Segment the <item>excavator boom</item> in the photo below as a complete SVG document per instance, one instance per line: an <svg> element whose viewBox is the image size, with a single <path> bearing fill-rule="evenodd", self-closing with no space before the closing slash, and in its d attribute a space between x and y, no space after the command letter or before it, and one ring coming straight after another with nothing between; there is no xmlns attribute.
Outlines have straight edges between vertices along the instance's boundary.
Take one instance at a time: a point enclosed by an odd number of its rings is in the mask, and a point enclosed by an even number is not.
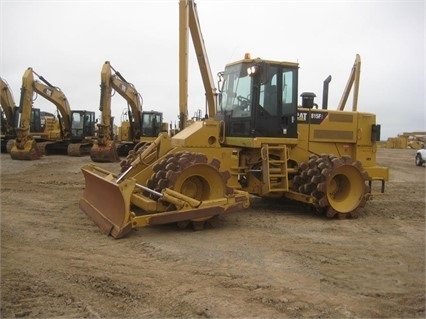
<svg viewBox="0 0 426 319"><path fill-rule="evenodd" d="M142 107L142 101L140 93L135 89L134 85L125 80L123 76L119 72L115 71L111 78L111 87L123 97L127 102L130 107L132 114L132 127L133 135L134 139L138 139L140 135Z"/></svg>
<svg viewBox="0 0 426 319"><path fill-rule="evenodd" d="M47 100L54 104L61 115L63 127L63 138L69 138L71 135L71 109L67 98L63 92L57 87L55 87L45 80L44 78L40 77L40 79L46 83L42 83L36 80L33 81L32 86L33 91L43 97ZM36 73L33 71L34 75Z"/></svg>

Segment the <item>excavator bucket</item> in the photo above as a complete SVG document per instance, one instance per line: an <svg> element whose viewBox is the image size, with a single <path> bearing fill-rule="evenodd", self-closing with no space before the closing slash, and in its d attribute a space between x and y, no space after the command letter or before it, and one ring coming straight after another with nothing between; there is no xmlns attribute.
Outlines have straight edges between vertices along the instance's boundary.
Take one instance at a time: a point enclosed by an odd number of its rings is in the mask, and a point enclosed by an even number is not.
<svg viewBox="0 0 426 319"><path fill-rule="evenodd" d="M27 140L23 146L24 147L18 147L17 143L15 142L12 147L10 151L11 158L15 160L34 160L39 159L42 155L42 154L38 148L35 140Z"/></svg>
<svg viewBox="0 0 426 319"><path fill-rule="evenodd" d="M109 141L104 145L100 145L100 144L95 142L92 147L90 151L90 156L93 162L117 162L120 160L118 155L117 148L114 141Z"/></svg>
<svg viewBox="0 0 426 319"><path fill-rule="evenodd" d="M132 229L130 221L130 199L135 186L135 180L127 179L118 184L113 181L114 177L106 171L91 164L85 166L81 169L85 179L85 188L82 196L79 202L80 209L87 215L105 234L113 236L115 238L119 238L125 235ZM105 176L101 176L98 174L105 174Z"/></svg>

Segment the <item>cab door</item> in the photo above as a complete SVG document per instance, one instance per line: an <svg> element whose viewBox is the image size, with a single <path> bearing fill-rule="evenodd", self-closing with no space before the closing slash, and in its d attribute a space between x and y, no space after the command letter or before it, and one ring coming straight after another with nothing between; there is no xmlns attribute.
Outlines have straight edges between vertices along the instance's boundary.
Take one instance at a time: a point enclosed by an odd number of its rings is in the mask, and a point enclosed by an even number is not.
<svg viewBox="0 0 426 319"><path fill-rule="evenodd" d="M297 136L297 69L285 68L278 66L270 66L268 70L267 80L261 83L261 78L265 78L264 76L255 78L253 88L253 98L254 136L296 138Z"/></svg>

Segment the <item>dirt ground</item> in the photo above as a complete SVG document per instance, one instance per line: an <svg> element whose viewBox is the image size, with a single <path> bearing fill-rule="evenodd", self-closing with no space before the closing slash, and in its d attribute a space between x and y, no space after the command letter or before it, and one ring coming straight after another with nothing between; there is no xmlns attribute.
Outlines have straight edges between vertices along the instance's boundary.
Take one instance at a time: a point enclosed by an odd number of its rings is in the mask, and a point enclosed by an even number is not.
<svg viewBox="0 0 426 319"><path fill-rule="evenodd" d="M173 225L144 228L118 241L106 236L79 210L78 201L84 187L84 180L79 168L91 159L49 155L37 161L12 161L8 154L1 154L1 318L113 318L174 317L239 318L243 317L286 318L425 318L425 167L414 166L414 150L378 149L378 164L390 167L391 179L386 185L386 194L374 197L357 220L330 220L312 214L309 210L291 202L261 200L254 198L250 209L220 218L218 226L200 231L182 230ZM98 165L117 173L119 164L105 163Z"/></svg>

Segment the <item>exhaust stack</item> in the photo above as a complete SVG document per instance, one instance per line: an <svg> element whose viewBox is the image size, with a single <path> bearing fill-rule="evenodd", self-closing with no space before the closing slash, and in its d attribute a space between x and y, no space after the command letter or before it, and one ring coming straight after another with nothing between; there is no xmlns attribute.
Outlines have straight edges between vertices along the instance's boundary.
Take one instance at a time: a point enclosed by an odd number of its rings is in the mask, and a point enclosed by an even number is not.
<svg viewBox="0 0 426 319"><path fill-rule="evenodd" d="M330 83L332 79L331 75L329 75L324 81L323 86L323 90L322 105L322 109L327 109L328 107L328 99L329 87L329 83Z"/></svg>

